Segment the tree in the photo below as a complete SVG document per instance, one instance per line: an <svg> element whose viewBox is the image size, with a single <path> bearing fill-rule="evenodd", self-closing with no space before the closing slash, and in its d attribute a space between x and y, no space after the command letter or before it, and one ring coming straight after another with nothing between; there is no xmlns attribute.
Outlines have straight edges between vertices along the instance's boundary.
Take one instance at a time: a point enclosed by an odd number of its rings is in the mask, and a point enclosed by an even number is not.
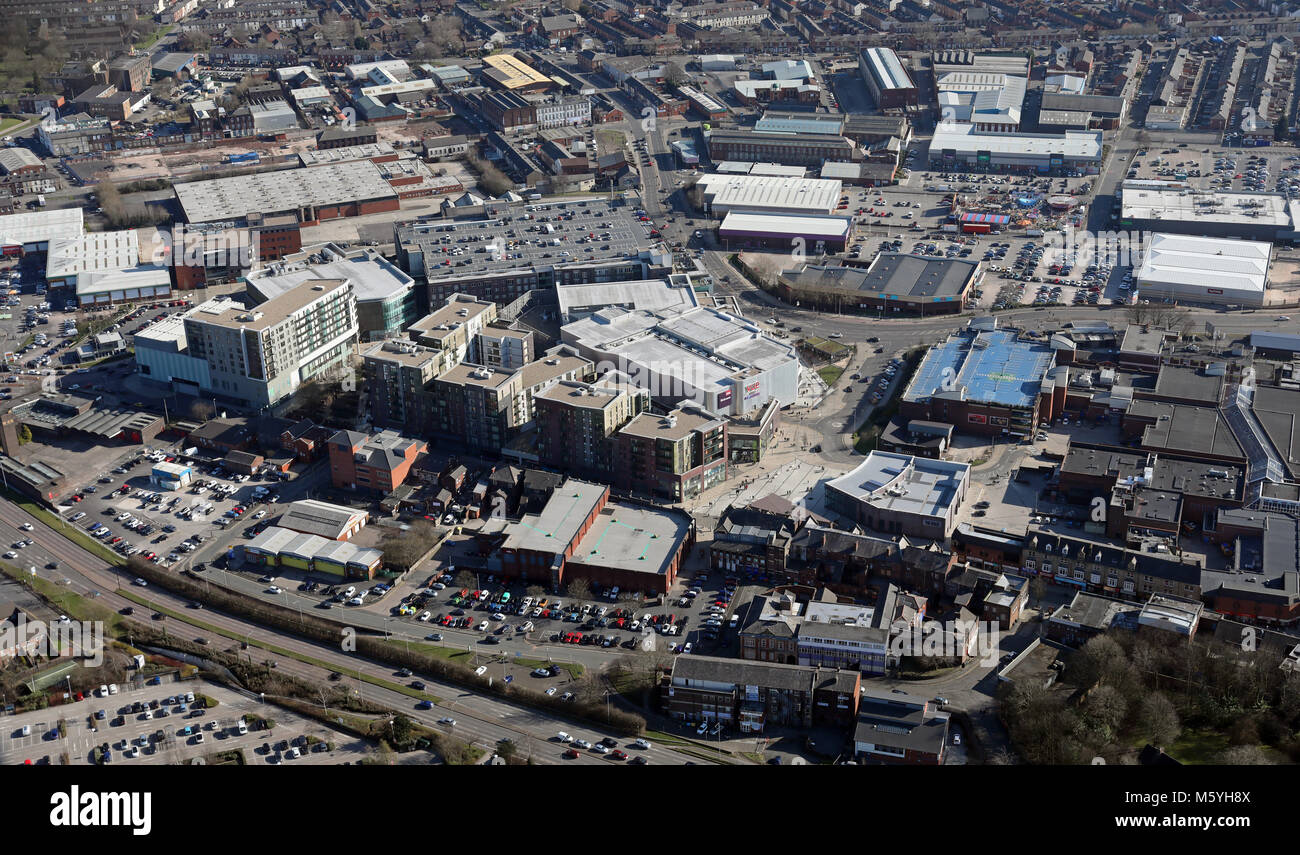
<svg viewBox="0 0 1300 855"><path fill-rule="evenodd" d="M496 754L508 762L517 755L518 749L517 745L513 739L507 738L503 738L496 743Z"/></svg>
<svg viewBox="0 0 1300 855"><path fill-rule="evenodd" d="M546 589L539 585L529 585L526 590L526 595L536 600L546 595Z"/></svg>
<svg viewBox="0 0 1300 855"><path fill-rule="evenodd" d="M1122 647L1114 640L1103 634L1089 640L1071 663L1074 681L1085 690L1099 684L1106 683L1113 685L1120 680L1120 676L1128 667L1127 657Z"/></svg>
<svg viewBox="0 0 1300 855"><path fill-rule="evenodd" d="M475 574L468 570L460 570L455 577L455 586L462 588L474 588L477 584L477 579Z"/></svg>
<svg viewBox="0 0 1300 855"><path fill-rule="evenodd" d="M1168 746L1176 740L1181 732L1181 723L1173 703L1162 693L1154 692L1144 696L1139 703L1137 718L1137 727L1140 734L1157 746Z"/></svg>
<svg viewBox="0 0 1300 855"><path fill-rule="evenodd" d="M394 531L384 536L381 546L386 563L395 568L408 569L427 553L437 538L437 533L433 524L426 520L417 520L405 531Z"/></svg>
<svg viewBox="0 0 1300 855"><path fill-rule="evenodd" d="M1108 743L1113 740L1125 721L1128 710L1128 703L1121 692L1112 686L1102 685L1092 690L1083 705L1083 721L1102 743Z"/></svg>
<svg viewBox="0 0 1300 855"><path fill-rule="evenodd" d="M1216 763L1223 765L1271 765L1275 762L1257 745L1239 745L1224 750L1216 757Z"/></svg>
<svg viewBox="0 0 1300 855"><path fill-rule="evenodd" d="M476 156L472 156L467 159L470 164L480 175L479 184L480 189L492 196L499 196L514 188L514 183L499 169L484 159Z"/></svg>
<svg viewBox="0 0 1300 855"><path fill-rule="evenodd" d="M354 38L353 43L354 48L358 50L368 50L370 47L370 43L368 39L363 36L358 36Z"/></svg>
<svg viewBox="0 0 1300 855"><path fill-rule="evenodd" d="M190 52L198 52L205 51L211 47L212 41L209 35L201 31L187 30L182 34L178 40L177 45L181 51Z"/></svg>
<svg viewBox="0 0 1300 855"><path fill-rule="evenodd" d="M30 427L24 424L21 428L18 434L18 437L20 445L31 442L33 438Z"/></svg>
<svg viewBox="0 0 1300 855"><path fill-rule="evenodd" d="M676 62L669 62L665 68L665 82L670 86L675 88L686 84L690 80L682 66Z"/></svg>
<svg viewBox="0 0 1300 855"><path fill-rule="evenodd" d="M197 399L193 401L188 409L188 415L193 419L205 421L215 417L216 411L215 407L211 401L206 399Z"/></svg>
<svg viewBox="0 0 1300 855"><path fill-rule="evenodd" d="M582 601L590 599L592 594L590 584L585 578L575 578L568 583L566 587L566 593L570 599Z"/></svg>

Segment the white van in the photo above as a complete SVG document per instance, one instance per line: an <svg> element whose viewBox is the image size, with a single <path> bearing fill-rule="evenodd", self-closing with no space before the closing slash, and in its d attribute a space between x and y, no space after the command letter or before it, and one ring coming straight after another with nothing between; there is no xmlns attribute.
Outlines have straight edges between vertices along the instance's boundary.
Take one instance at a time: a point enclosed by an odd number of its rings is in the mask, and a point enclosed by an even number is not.
<svg viewBox="0 0 1300 855"><path fill-rule="evenodd" d="M243 719L239 719L236 724L236 728L239 735L246 735L248 731L247 725Z"/></svg>

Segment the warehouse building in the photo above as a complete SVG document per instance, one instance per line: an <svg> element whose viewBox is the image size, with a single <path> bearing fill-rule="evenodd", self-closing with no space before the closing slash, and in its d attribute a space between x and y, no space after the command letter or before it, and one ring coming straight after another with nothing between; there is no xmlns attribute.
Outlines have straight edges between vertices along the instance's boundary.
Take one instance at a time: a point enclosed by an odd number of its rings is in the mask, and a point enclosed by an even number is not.
<svg viewBox="0 0 1300 855"><path fill-rule="evenodd" d="M489 85L499 89L514 92L539 92L548 90L556 84L549 78L512 54L503 53L488 56L484 58L483 80Z"/></svg>
<svg viewBox="0 0 1300 855"><path fill-rule="evenodd" d="M84 306L166 298L171 294L171 277L167 267L142 256L140 236L136 229L111 232L89 232L73 237L60 238L50 242L46 262L46 282L50 289L64 289L75 293L78 304ZM152 250L146 249L148 255L152 256Z"/></svg>
<svg viewBox="0 0 1300 855"><path fill-rule="evenodd" d="M714 162L727 161L769 162L808 167L818 166L827 161L852 161L861 159L861 153L855 144L846 137L832 134L783 132L758 132L746 129L711 131L707 137L710 157Z"/></svg>
<svg viewBox="0 0 1300 855"><path fill-rule="evenodd" d="M188 223L227 222L247 222L251 219L265 219L276 215L288 215L301 225L316 225L324 220L399 210L398 194L384 177L377 165L368 159L349 162L176 184L174 194Z"/></svg>
<svg viewBox="0 0 1300 855"><path fill-rule="evenodd" d="M5 257L32 252L46 252L54 240L79 238L84 232L84 213L80 206L60 209L18 213L0 216L0 251Z"/></svg>
<svg viewBox="0 0 1300 855"><path fill-rule="evenodd" d="M1120 228L1142 231L1188 234L1262 241L1294 242L1300 235L1300 200L1290 200L1280 194L1239 192L1201 192L1182 188L1140 185L1136 182L1125 182L1121 190Z"/></svg>
<svg viewBox="0 0 1300 855"><path fill-rule="evenodd" d="M966 295L980 284L982 277L980 262L896 253L879 253L868 268L805 265L801 268L784 272L778 288L783 298L799 306L837 311L922 315L953 314L962 312Z"/></svg>
<svg viewBox="0 0 1300 855"><path fill-rule="evenodd" d="M370 580L382 566L382 550L332 540L315 534L303 533L280 526L270 526L243 547L245 556L253 561L268 567L281 567L318 572L342 578Z"/></svg>
<svg viewBox="0 0 1300 855"><path fill-rule="evenodd" d="M802 215L833 215L838 208L843 184L836 180L792 178L748 175L704 175L696 183L702 188L704 205L710 214L721 217L734 210L755 213Z"/></svg>
<svg viewBox="0 0 1300 855"><path fill-rule="evenodd" d="M918 98L917 87L907 72L895 51L889 48L873 47L862 51L859 56L859 71L878 109L902 108L917 105Z"/></svg>
<svg viewBox="0 0 1300 855"><path fill-rule="evenodd" d="M899 417L902 421L921 420L952 424L960 432L1017 438L1031 435L1036 428L1040 405L1049 406L1041 399L1052 391L1044 382L1055 361L1054 349L1039 341L1023 338L1016 329L997 329L993 324L979 324L952 335L927 351L901 398Z"/></svg>
<svg viewBox="0 0 1300 855"><path fill-rule="evenodd" d="M1102 155L1102 134L1098 131L1067 131L1064 135L980 133L974 124L957 123L940 127L933 136L929 149L931 169L947 171L966 169L995 172L1030 172L1059 174L1071 171L1086 173L1099 167Z"/></svg>
<svg viewBox="0 0 1300 855"><path fill-rule="evenodd" d="M754 213L734 210L726 214L718 230L718 237L726 249L765 248L799 248L814 254L843 252L850 240L852 233L852 220L848 217Z"/></svg>
<svg viewBox="0 0 1300 855"><path fill-rule="evenodd" d="M1150 236L1142 262L1134 274L1137 289L1146 299L1236 305L1258 308L1264 305L1268 284L1269 266L1272 254L1272 243L1157 233Z"/></svg>

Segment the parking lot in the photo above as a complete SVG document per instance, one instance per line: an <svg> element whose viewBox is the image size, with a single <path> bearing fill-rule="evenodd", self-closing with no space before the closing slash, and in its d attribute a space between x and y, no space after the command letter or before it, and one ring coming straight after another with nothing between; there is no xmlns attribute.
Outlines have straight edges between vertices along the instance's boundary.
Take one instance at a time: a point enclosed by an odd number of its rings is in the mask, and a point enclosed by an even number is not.
<svg viewBox="0 0 1300 855"><path fill-rule="evenodd" d="M149 483L153 463L176 459L171 454L147 448L110 458L101 473L59 501L58 511L67 520L108 546L128 556L136 554L165 566L188 566L203 543L216 539L231 539L235 530L262 525L269 509L280 498L273 489L278 482L267 477L237 476L218 468L219 463L196 468L196 481L182 490L164 490Z"/></svg>
<svg viewBox="0 0 1300 855"><path fill-rule="evenodd" d="M113 692L97 692L54 708L8 716L0 728L0 763L11 765L58 764L64 754L72 765L163 764L172 765L236 749L242 750L246 763L339 763L359 759L370 747L300 716L214 684L157 677L112 687ZM271 730L258 730L261 719L275 722ZM216 707L205 708L203 697L216 700Z"/></svg>
<svg viewBox="0 0 1300 855"><path fill-rule="evenodd" d="M255 581L262 595L292 607L360 611L373 615L388 633L470 651L477 657L520 657L560 662L575 661L564 651L577 648L619 655L636 649L671 650L721 641L730 598L725 578L702 569L684 573L667 597L645 598L642 594L596 590L579 600L563 594L529 594L529 586L478 571L472 584L461 584L456 563L470 554L469 539L451 540L427 568L396 583L329 580L289 568L266 568L250 565L236 572ZM563 690L564 674L531 675L530 687ZM694 567L703 565L703 551L698 551L687 564Z"/></svg>
<svg viewBox="0 0 1300 855"><path fill-rule="evenodd" d="M1193 189L1227 192L1258 192L1279 193L1289 198L1300 198L1300 156L1293 147L1224 148L1219 146L1207 147L1181 143L1173 146L1152 145L1137 152L1127 174L1129 178L1180 181Z"/></svg>

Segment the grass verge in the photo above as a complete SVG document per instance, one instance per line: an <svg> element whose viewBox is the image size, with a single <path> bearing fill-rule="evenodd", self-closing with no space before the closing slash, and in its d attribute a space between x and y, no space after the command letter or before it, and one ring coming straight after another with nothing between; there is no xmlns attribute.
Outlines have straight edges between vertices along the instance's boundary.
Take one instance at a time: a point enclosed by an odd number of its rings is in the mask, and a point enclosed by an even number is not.
<svg viewBox="0 0 1300 855"><path fill-rule="evenodd" d="M828 387L832 387L845 371L845 368L837 365L826 365L817 370L818 376L825 382Z"/></svg>
<svg viewBox="0 0 1300 855"><path fill-rule="evenodd" d="M229 631L165 607L155 605L129 590L120 590L119 595L148 608L189 625L204 629L211 633L229 637ZM251 639L247 641L249 646L332 672L339 670L334 664L277 645ZM417 690L382 678L361 674L360 678L363 682L408 696L418 700L429 700L435 703L441 703L442 699L435 695Z"/></svg>

